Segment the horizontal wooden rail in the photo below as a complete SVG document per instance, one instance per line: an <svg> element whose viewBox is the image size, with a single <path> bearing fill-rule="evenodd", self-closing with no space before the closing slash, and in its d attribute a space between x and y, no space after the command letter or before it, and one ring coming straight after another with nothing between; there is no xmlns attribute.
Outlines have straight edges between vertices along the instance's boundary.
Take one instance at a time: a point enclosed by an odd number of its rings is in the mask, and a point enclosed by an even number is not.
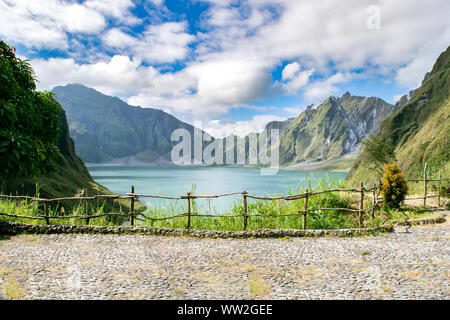
<svg viewBox="0 0 450 320"><path fill-rule="evenodd" d="M153 221L166 220L187 217L186 229L191 228L191 217L222 218L243 218L243 229L247 230L248 219L254 217L261 217L268 218L294 216L303 216L299 223L303 229L306 229L307 217L311 213L319 211L343 211L358 214L358 222L359 226L363 227L363 214L370 212L372 219L374 218L374 212L376 208L380 208L380 204L383 203L383 198L379 197L381 186L380 182L375 183L369 188L365 188L361 182L359 188L339 188L317 191L311 191L307 188L304 193L285 196L277 196L271 197L252 195L248 194L247 191L226 193L214 195L194 195L189 192L185 195L177 196L170 196L143 194L135 193L133 185L131 189L132 193L109 195L101 195L87 196L87 190L83 191L85 196L73 197L65 197L49 199L37 197L16 195L8 195L0 194L0 198L11 199L22 199L37 203L41 202L45 204L44 210L38 210L43 214L35 216L29 216L0 212L0 216L28 219L45 220L48 225L52 219L75 219L86 220L87 225L91 219L110 216L123 217L129 218L132 227L134 224L134 219L141 221L149 220ZM141 212L134 212L134 202L140 198L149 198L173 200L187 200L187 212L157 218ZM193 199L208 199L232 196L239 195L243 196L242 204L243 206L242 213L236 214L205 214L197 212L191 208ZM255 212L249 212L248 204L247 202L248 198L259 200L283 200L288 201L304 199L303 205L303 209L292 213L266 214ZM349 208L327 208L313 207L310 197L318 195L337 192L347 192L359 194L359 209ZM94 212L89 207L89 201L97 199L130 199L130 211L126 213L104 213ZM53 202L59 202L62 201L84 201L81 206L86 211L86 215L50 215L49 205ZM424 207L426 207L426 198L438 198L438 207L440 204L440 195L439 190L437 195L427 195L427 182L435 181L439 182L438 189L441 185L441 181L445 181L450 180L446 178L436 179L427 179L427 165L424 166L424 179L410 179L405 181L410 182L424 182L424 196L405 197L405 201L412 200L424 200ZM366 197L371 198L371 206L364 209L364 202Z"/></svg>
<svg viewBox="0 0 450 320"><path fill-rule="evenodd" d="M166 220L176 218L182 217L186 217L188 215L185 213L180 214L176 215L173 215L165 217L160 218L156 218L146 215L142 213L136 213L136 215L141 216L142 216L147 219L152 220Z"/></svg>
<svg viewBox="0 0 450 320"><path fill-rule="evenodd" d="M17 215L8 213L0 212L0 215L12 217L23 218L28 219L45 220L46 218L47 217L41 216L31 216Z"/></svg>
<svg viewBox="0 0 450 320"><path fill-rule="evenodd" d="M428 198L435 198L440 196L438 195L428 195L426 196L411 197L407 197L403 200L407 201L405 200L416 200Z"/></svg>
<svg viewBox="0 0 450 320"><path fill-rule="evenodd" d="M107 199L128 199L132 198L131 196L113 195L100 195L85 197L71 197L53 198L49 199L45 198L32 197L28 196L22 196L6 195L0 194L0 198L22 199L39 202L56 202L60 201L79 200L86 200Z"/></svg>
<svg viewBox="0 0 450 320"><path fill-rule="evenodd" d="M405 181L408 182L422 182L426 181L429 182L436 181L434 182L441 181L445 181L450 180L450 179L446 179L442 178L444 179L409 179Z"/></svg>
<svg viewBox="0 0 450 320"><path fill-rule="evenodd" d="M128 196L133 197L153 198L167 199L170 200L177 200L184 199L181 197L176 197L164 196L152 195L140 194L130 193L126 193Z"/></svg>
<svg viewBox="0 0 450 320"><path fill-rule="evenodd" d="M240 195L243 193L239 192L233 192L231 193L222 194L216 195L190 195L190 198L216 198L229 196L236 195ZM185 198L188 196L182 196Z"/></svg>

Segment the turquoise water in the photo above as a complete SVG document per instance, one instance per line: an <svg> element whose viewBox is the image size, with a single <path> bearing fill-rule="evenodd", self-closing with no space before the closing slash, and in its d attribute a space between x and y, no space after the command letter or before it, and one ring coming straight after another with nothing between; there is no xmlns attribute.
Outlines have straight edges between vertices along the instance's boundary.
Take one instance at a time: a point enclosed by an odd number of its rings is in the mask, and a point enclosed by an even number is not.
<svg viewBox="0 0 450 320"><path fill-rule="evenodd" d="M346 177L346 172L287 170L279 170L275 175L261 175L260 169L256 168L228 167L211 167L145 166L90 166L88 169L94 180L115 193L124 194L131 191L131 185L135 185L135 193L170 196L179 196L191 191L195 185L194 195L211 195L242 191L246 190L249 194L263 196L287 195L290 191L297 194L297 187L315 186L319 179L342 180ZM204 199L197 200L200 207L205 206L212 207L219 211L229 208L242 197L236 194L236 196L224 197L208 201ZM167 205L167 201L145 198L141 198L140 201L152 206L161 205ZM172 203L180 201L186 202L186 200L172 201Z"/></svg>

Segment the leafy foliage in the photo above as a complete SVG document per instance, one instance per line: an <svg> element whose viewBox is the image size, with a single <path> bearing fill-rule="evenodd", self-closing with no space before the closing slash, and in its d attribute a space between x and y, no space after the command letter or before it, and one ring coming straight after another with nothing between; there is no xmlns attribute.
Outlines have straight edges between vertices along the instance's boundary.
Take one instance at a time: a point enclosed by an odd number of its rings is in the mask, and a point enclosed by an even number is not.
<svg viewBox="0 0 450 320"><path fill-rule="evenodd" d="M11 48L4 42L0 40L0 165L2 169L0 181L3 186L12 181L31 177L37 174L53 171L57 160L59 151L56 145L59 135L60 125L59 112L61 108L53 98L51 92L42 92L36 91L34 74L28 62L17 58Z"/></svg>
<svg viewBox="0 0 450 320"><path fill-rule="evenodd" d="M408 187L403 173L402 173L400 168L395 162L390 164L386 164L385 169L384 178L381 189L382 197L383 195L384 206L388 208L399 208L401 203L405 198L408 191Z"/></svg>
<svg viewBox="0 0 450 320"><path fill-rule="evenodd" d="M386 163L391 163L396 161L395 153L395 149L393 145L387 140L381 139L373 135L368 137L363 143L363 150L365 154L367 162L370 163L371 168L377 171L381 175L383 172L383 168Z"/></svg>

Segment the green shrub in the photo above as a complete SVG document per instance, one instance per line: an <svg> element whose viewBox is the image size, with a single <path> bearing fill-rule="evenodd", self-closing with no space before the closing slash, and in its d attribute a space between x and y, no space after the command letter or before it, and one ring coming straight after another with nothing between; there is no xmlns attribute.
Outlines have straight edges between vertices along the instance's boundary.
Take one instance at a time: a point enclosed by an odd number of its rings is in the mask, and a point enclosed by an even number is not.
<svg viewBox="0 0 450 320"><path fill-rule="evenodd" d="M383 198L385 208L399 208L401 203L405 198L408 191L408 187L403 173L402 173L400 168L397 163L385 164L384 180L383 181L381 191Z"/></svg>

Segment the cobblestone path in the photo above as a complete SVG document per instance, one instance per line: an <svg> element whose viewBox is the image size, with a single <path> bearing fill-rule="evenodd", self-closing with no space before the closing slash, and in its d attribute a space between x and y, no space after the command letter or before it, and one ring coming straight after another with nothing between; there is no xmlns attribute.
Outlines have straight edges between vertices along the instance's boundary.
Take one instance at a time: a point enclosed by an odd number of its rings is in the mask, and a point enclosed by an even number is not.
<svg viewBox="0 0 450 320"><path fill-rule="evenodd" d="M449 255L450 251L450 224L448 220L444 224L413 227L409 229L398 227L393 233L377 236L346 238L331 237L311 238L247 239L219 239L133 235L23 235L0 238L0 299L241 299L450 299Z"/></svg>

